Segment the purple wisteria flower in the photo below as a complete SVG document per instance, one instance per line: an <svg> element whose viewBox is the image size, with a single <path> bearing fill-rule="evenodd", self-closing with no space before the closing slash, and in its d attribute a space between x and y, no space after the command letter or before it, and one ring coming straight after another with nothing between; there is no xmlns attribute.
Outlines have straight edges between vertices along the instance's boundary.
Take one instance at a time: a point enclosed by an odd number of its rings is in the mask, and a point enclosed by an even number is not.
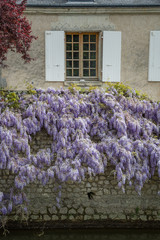
<svg viewBox="0 0 160 240"><path fill-rule="evenodd" d="M145 182L154 174L157 168L160 177L160 143L159 136L160 130L159 126L160 120L160 104L136 98L136 92L127 90L126 97L119 95L115 88L111 87L110 92L100 89L93 90L87 93L81 93L75 89L73 93L66 89L62 89L56 90L51 88L46 91L42 90L36 90L36 94L26 100L23 93L20 97L20 108L16 111L8 108L7 104L0 104L0 169L7 169L15 175L14 188L10 189L10 197L6 198L4 193L0 192L0 210L3 215L11 213L15 206L24 204L27 200L24 194L25 189L31 182L40 181L44 186L51 179L55 180L58 184L69 180L81 182L87 175L92 176L105 172L109 163L115 168L114 173L117 179L118 186L125 192L125 184L134 185L139 194ZM51 148L39 149L36 154L31 152L31 143L33 136L44 128L52 140ZM61 187L57 189L57 206L60 207Z"/></svg>

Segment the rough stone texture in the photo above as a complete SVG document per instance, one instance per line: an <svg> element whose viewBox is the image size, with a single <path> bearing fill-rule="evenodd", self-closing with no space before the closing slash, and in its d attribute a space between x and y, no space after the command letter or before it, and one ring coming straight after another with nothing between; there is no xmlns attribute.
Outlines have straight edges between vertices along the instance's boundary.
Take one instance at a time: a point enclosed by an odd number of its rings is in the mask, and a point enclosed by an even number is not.
<svg viewBox="0 0 160 240"><path fill-rule="evenodd" d="M56 10L46 9L48 10L38 9L29 9L25 16L32 22L32 30L35 35L38 36L38 40L33 41L30 54L36 60L25 66L17 53L9 53L7 63L9 67L3 70L3 77L7 79L7 83L9 88L25 89L25 81L31 83L36 87L46 88L51 87L57 88L64 85L64 82L45 82L45 63L44 34L46 30L61 30L73 32L94 31L103 32L104 30L113 31L121 31L122 35L121 79L121 81L126 83L137 89L147 93L155 99L159 100L160 92L160 82L148 82L148 72L149 50L149 41L150 31L155 31L160 29L160 13L149 13L150 9L144 10L142 8L140 13L136 12L132 13L115 13L113 8L110 13L104 13L105 10L91 9L84 8L76 14L76 10L67 9L66 11L61 9ZM99 50L99 79L101 82L102 76L101 72L102 68L102 58L101 54L102 42L100 37Z"/></svg>
<svg viewBox="0 0 160 240"><path fill-rule="evenodd" d="M7 87L7 84L6 79L2 78L1 73L1 72L2 71L0 67L0 89L3 88Z"/></svg>
<svg viewBox="0 0 160 240"><path fill-rule="evenodd" d="M157 175L150 181L144 185L141 196L138 195L133 187L126 186L126 192L124 193L117 186L117 182L112 174L110 174L113 170L112 166L109 165L105 173L92 178L88 177L81 183L70 181L62 184L62 194L59 209L56 205L56 200L57 194L53 188L56 186L54 181L50 181L46 186L42 186L39 182L32 184L25 189L29 200L29 208L28 217L29 221L34 223L43 222L49 222L56 221L60 223L62 221L69 221L73 223L79 223L85 221L90 221L86 223L92 224L92 220L97 221L96 225L106 222L110 225L115 226L115 221L130 222L147 222L152 221L160 224L160 197L157 192L160 186ZM51 144L51 139L44 130L43 131L32 137L31 147L32 145L32 152L36 151L34 146L38 146L38 149L42 149L46 144L49 148ZM7 170L0 172L0 191L4 191L4 185L7 191L14 183L13 180L13 175ZM12 214L9 220L16 221L19 219L16 215ZM94 192L93 199L88 198L88 192Z"/></svg>

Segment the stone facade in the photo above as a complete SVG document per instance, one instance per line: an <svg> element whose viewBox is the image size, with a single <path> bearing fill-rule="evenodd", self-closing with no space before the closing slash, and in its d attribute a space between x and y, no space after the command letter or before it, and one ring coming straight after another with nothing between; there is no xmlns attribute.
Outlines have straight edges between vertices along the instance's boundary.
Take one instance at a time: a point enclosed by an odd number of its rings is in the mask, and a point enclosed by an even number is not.
<svg viewBox="0 0 160 240"><path fill-rule="evenodd" d="M34 35L38 36L38 40L33 42L30 52L35 61L25 65L17 53L9 53L7 63L9 67L3 70L2 75L7 81L8 88L16 89L25 89L25 82L32 83L35 88L45 88L52 87L57 88L65 85L65 82L45 82L45 31L49 31L58 30L79 32L84 31L120 31L122 34L121 80L121 81L128 84L132 87L147 93L151 98L159 100L160 94L160 82L148 82L149 43L150 31L160 31L160 10L158 6L157 8L89 8L78 9L74 8L59 8L57 9L53 8L49 9L37 8L27 8L26 12L26 16L32 24L32 30ZM99 67L102 65L99 59ZM102 87L101 77L100 80Z"/></svg>
<svg viewBox="0 0 160 240"><path fill-rule="evenodd" d="M80 182L71 182L63 183L61 192L60 209L56 205L57 190L56 192L54 188L59 186L54 181L50 181L47 185L43 186L38 182L29 186L26 190L29 201L28 222L34 225L48 222L50 227L83 226L94 226L98 227L109 226L119 226L124 227L126 224L133 227L134 223L139 227L144 224L152 223L156 223L156 226L160 226L160 197L157 193L160 187L160 183L156 175L152 180L145 184L141 194L141 196L139 196L133 187L126 186L126 192L124 193L118 188L116 179L114 177L113 167L109 165L105 173L94 177L86 177L84 181ZM35 153L38 149L42 149L47 146L50 147L51 142L51 138L43 131L34 136L31 143L32 153ZM13 183L13 176L7 171L1 171L0 187L0 191L4 191L4 187L10 187ZM9 219L14 223L21 219L14 214L12 214Z"/></svg>

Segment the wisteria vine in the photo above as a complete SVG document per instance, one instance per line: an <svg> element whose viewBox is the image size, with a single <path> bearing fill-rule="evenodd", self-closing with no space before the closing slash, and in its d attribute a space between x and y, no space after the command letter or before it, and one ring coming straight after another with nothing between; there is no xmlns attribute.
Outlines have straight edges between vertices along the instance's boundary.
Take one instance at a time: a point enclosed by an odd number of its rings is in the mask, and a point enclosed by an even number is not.
<svg viewBox="0 0 160 240"><path fill-rule="evenodd" d="M76 90L72 91L62 89L58 90L50 89L46 91L42 90L37 90L27 101L23 94L20 94L19 107L16 111L8 107L8 103L0 99L0 169L9 170L15 177L14 184L11 188L9 193L0 192L0 213L3 215L10 214L17 205L23 205L27 200L24 192L26 186L38 179L44 186L50 179L54 179L60 183L70 180L75 181L80 181L84 179L86 175L94 176L104 172L108 164L113 165L115 169L115 174L118 186L125 192L125 184L133 185L139 194L145 182L152 177L157 169L160 177L160 139L159 141L160 104L156 102L152 102L148 100L141 100L137 98L134 90L128 92L127 97L117 93L115 88L111 87L109 93L101 89L96 89L86 93L81 93ZM39 150L36 154L31 153L31 145L32 137L44 128L52 138L51 148Z"/></svg>

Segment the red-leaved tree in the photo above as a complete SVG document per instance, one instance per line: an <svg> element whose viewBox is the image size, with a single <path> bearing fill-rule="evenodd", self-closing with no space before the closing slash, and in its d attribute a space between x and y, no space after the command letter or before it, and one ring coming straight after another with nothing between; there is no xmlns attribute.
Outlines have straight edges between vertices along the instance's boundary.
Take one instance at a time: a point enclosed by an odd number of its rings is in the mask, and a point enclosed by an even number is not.
<svg viewBox="0 0 160 240"><path fill-rule="evenodd" d="M20 2L19 4L17 0L0 0L0 67L4 67L5 66L4 62L6 59L7 54L8 50L15 51L21 54L25 62L30 62L32 58L30 57L29 52L30 47L33 39L36 39L36 37L32 35L31 26L29 22L23 14L24 11L26 7L26 4L27 0L18 1Z"/></svg>

